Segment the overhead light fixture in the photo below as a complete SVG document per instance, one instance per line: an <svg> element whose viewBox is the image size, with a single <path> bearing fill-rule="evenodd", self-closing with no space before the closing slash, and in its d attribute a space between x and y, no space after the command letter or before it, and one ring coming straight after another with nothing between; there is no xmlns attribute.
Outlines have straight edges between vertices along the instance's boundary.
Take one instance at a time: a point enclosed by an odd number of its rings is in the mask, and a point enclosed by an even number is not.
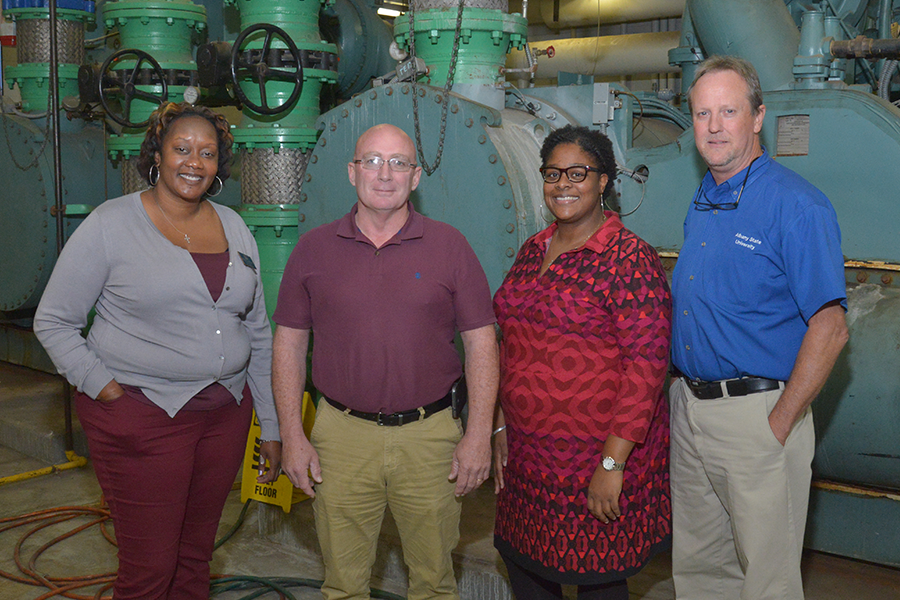
<svg viewBox="0 0 900 600"><path fill-rule="evenodd" d="M401 15L401 11L382 7L377 9L377 13L378 15L391 18L395 18Z"/></svg>

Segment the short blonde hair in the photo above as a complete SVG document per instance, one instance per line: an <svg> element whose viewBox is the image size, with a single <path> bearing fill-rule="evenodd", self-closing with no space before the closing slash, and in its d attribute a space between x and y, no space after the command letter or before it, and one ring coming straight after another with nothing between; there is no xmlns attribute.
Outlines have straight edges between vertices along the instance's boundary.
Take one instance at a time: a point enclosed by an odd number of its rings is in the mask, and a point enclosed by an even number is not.
<svg viewBox="0 0 900 600"><path fill-rule="evenodd" d="M696 72L688 92L688 104L691 109L691 99L694 88L701 77L710 73L725 71L732 71L739 75L746 83L748 87L748 98L753 115L757 115L763 103L763 99L761 87L756 69L748 60L732 56L713 55L701 63Z"/></svg>

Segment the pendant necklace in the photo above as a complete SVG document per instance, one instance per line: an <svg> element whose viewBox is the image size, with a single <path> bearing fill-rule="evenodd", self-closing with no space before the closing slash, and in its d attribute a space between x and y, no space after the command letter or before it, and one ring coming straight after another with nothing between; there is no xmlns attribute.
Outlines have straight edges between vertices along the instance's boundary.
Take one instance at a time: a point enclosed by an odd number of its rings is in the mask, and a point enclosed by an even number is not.
<svg viewBox="0 0 900 600"><path fill-rule="evenodd" d="M179 233L184 237L185 242L189 245L191 244L191 240L189 236L181 230L177 228L162 208L157 196L154 194L154 199L159 210L169 224Z"/></svg>

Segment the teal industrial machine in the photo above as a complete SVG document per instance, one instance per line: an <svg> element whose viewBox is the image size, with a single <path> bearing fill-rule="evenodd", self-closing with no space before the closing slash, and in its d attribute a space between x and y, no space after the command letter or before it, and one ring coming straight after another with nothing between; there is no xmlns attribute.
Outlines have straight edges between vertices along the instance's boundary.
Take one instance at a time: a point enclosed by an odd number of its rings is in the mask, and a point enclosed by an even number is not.
<svg viewBox="0 0 900 600"><path fill-rule="evenodd" d="M0 158L0 302L3 360L40 363L29 339L28 322L55 260L57 244L99 200L141 187L130 163L139 148L141 123L162 98L221 106L233 124L239 164L220 199L238 209L258 239L271 309L284 262L299 234L343 216L356 199L345 172L359 134L377 123L394 123L415 138L423 176L412 200L420 212L458 227L470 241L496 290L524 240L544 226L538 149L551 130L570 123L598 128L611 136L619 164L618 197L611 202L628 226L658 249L668 269L678 260L684 215L705 168L696 151L683 93L699 63L711 54L734 54L751 60L760 72L767 110L762 139L772 155L822 189L833 202L840 221L846 265L851 340L814 408L818 436L808 547L900 567L900 247L895 243L900 207L892 200L900 151L897 18L900 1L886 0L645 0L627 3L630 20L680 16L680 31L529 42L529 32L588 26L617 13L598 4L536 0L511 9L506 0L412 0L391 28L375 14L374 0L230 0L226 1L136 0L58 3L58 31L72 32L71 51L57 32L59 92L48 94L49 60L24 50L33 30L52 29L46 0L3 0L4 16L15 20L20 47L17 65L4 68L4 80L21 91L21 105L4 109ZM677 84L639 93L621 84L619 76L662 72ZM108 40L84 55L84 28L96 22ZM48 105L64 117L53 127Z"/></svg>
<svg viewBox="0 0 900 600"><path fill-rule="evenodd" d="M30 320L56 259L58 246L93 207L107 197L105 185L104 129L95 122L62 119L54 126L53 115L77 93L78 69L85 59L85 25L95 22L95 7L92 1L74 0L60 3L56 10L57 28L51 32L48 7L43 3L21 0L3 2L3 17L15 20L18 36L18 64L6 67L1 75L7 89L13 86L20 92L21 102L17 108L4 103L0 126L0 226L0 278L0 306L3 358L48 369L53 368L30 332ZM51 72L58 73L55 93L51 95ZM57 38L51 48L50 37Z"/></svg>

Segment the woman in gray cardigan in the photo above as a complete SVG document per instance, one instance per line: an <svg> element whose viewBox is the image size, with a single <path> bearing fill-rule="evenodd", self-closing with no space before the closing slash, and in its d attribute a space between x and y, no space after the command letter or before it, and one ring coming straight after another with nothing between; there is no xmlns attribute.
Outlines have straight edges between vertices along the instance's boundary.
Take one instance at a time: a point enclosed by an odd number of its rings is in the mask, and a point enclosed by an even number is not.
<svg viewBox="0 0 900 600"><path fill-rule="evenodd" d="M217 194L230 171L232 137L226 120L205 107L168 103L153 113L138 163L139 172L150 181L150 189L104 202L79 226L63 249L37 310L33 328L60 372L76 387L75 407L86 434L96 474L110 508L118 545L119 570L113 593L116 599L207 599L209 592L209 564L220 515L240 464L254 405L262 428L261 454L269 463L259 482L274 481L280 469L281 449L270 381L271 332L266 313L256 242L238 214L205 198ZM92 307L97 312L86 339L81 334Z"/></svg>

